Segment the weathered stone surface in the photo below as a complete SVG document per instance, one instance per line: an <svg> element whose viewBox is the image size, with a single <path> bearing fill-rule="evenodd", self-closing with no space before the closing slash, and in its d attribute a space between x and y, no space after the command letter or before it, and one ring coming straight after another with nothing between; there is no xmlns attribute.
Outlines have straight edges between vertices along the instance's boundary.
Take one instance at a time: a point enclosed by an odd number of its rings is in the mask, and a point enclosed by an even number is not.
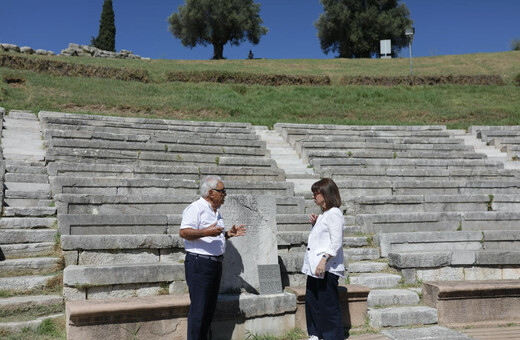
<svg viewBox="0 0 520 340"><path fill-rule="evenodd" d="M488 322L494 320L519 320L519 303L520 282L517 280L488 280L484 281L457 281L442 282L436 281L423 283L423 296L426 303L431 306L437 308L439 315L439 322L443 324L473 324L481 322Z"/></svg>
<svg viewBox="0 0 520 340"><path fill-rule="evenodd" d="M64 271L64 285L71 287L81 287L82 285L93 286L98 286L118 284L150 283L155 282L169 282L179 280L184 280L184 268L182 264L164 263L148 263L144 264L132 264L110 265L68 266Z"/></svg>
<svg viewBox="0 0 520 340"><path fill-rule="evenodd" d="M388 256L388 261L390 266L397 268L432 268L446 266L450 265L451 261L451 253L447 251L442 252L414 253L390 253Z"/></svg>
<svg viewBox="0 0 520 340"><path fill-rule="evenodd" d="M389 288L394 287L398 284L401 279L400 275L391 274L373 273L366 273L356 276L350 276L350 282L353 284L357 284L369 287L370 288Z"/></svg>
<svg viewBox="0 0 520 340"><path fill-rule="evenodd" d="M464 268L460 267L444 267L436 269L416 269L416 279L424 282L427 281L444 280L442 281L453 280L464 280Z"/></svg>
<svg viewBox="0 0 520 340"><path fill-rule="evenodd" d="M398 307L379 309L369 309L368 313L370 317L370 325L373 327L394 327L418 324L433 324L437 323L437 310L429 307L418 306L416 307Z"/></svg>
<svg viewBox="0 0 520 340"><path fill-rule="evenodd" d="M371 290L368 297L368 306L371 307L381 306L402 305L415 305L419 303L419 295L413 291L401 289L385 289L381 290Z"/></svg>
<svg viewBox="0 0 520 340"><path fill-rule="evenodd" d="M448 328L439 326L433 326L431 327L420 328L406 329L384 329L381 333L391 339L398 340L421 339L439 339L462 340L469 340L473 338L464 334Z"/></svg>
<svg viewBox="0 0 520 340"><path fill-rule="evenodd" d="M258 264L278 265L277 246L277 235L276 217L273 213L276 209L276 199L271 196L230 196L220 210L228 229L233 225L245 224L247 229L246 236L234 238L227 242L223 266L223 275L220 289L221 293L237 292L243 289L251 293L258 293L259 289Z"/></svg>

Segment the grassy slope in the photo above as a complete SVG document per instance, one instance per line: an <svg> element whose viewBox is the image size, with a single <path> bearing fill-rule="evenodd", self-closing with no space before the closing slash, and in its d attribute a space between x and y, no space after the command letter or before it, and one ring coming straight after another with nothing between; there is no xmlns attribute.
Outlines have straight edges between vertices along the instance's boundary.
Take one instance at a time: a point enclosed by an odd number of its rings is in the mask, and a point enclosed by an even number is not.
<svg viewBox="0 0 520 340"><path fill-rule="evenodd" d="M339 59L314 60L306 59L280 60L208 60L196 61L162 60L143 61L137 60L111 60L88 58L61 57L52 59L71 62L116 67L142 68L148 71L152 80L150 84L91 78L57 77L31 72L0 68L0 78L6 76L24 78L25 84L10 85L0 82L0 105L9 109L52 110L182 119L237 121L270 126L277 122L295 122L351 124L445 124L450 127L464 128L470 125L505 125L520 124L520 87L513 86L513 78L520 73L520 51L498 53L414 58L414 75L466 75L499 74L507 82L506 86L410 86L386 87L336 85L341 77L350 75L393 76L407 75L409 71L409 60L405 58L386 60L364 59L353 60ZM175 70L216 70L236 72L305 75L329 75L334 85L327 87L282 86L277 87L206 83L200 84L164 83L164 73Z"/></svg>

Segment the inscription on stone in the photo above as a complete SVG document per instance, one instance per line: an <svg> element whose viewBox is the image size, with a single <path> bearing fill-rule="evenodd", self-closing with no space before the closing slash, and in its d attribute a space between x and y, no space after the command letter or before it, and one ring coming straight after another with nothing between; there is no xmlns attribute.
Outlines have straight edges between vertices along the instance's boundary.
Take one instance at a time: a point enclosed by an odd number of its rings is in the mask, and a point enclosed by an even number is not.
<svg viewBox="0 0 520 340"><path fill-rule="evenodd" d="M270 265L258 265L259 288L260 294L275 294L282 293L282 287L280 269L278 264L272 264Z"/></svg>

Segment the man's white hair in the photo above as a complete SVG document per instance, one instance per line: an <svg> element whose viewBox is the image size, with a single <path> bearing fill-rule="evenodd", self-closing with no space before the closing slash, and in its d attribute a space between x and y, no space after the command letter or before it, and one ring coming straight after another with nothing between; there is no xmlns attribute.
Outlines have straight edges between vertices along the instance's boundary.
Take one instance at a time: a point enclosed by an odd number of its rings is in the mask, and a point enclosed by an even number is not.
<svg viewBox="0 0 520 340"><path fill-rule="evenodd" d="M204 178L201 182L200 187L200 195L205 198L209 196L209 191L213 189L216 189L218 185L218 182L223 182L221 178L221 177L214 175L209 175Z"/></svg>

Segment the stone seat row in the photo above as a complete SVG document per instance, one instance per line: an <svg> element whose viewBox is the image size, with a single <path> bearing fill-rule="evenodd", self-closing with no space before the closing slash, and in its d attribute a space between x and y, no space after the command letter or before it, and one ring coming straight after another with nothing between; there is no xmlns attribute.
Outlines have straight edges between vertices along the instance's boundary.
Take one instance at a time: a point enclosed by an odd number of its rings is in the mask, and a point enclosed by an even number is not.
<svg viewBox="0 0 520 340"><path fill-rule="evenodd" d="M141 145L149 143L156 144L171 144L206 145L217 145L231 147L265 148L265 142L258 140L257 136L253 134L241 134L240 138L236 138L235 134L216 134L212 132L208 133L182 132L171 134L163 134L156 132L151 134L127 133L120 133L104 132L97 128L89 130L68 130L66 126L61 129L54 129L48 128L44 130L44 139L47 141L55 140L68 141L72 140L81 141L93 141L109 143L110 142L120 142L137 143Z"/></svg>
<svg viewBox="0 0 520 340"><path fill-rule="evenodd" d="M50 162L47 167L49 176L80 177L114 177L122 179L168 179L197 181L210 174L216 174L220 176L225 180L238 181L242 180L259 181L272 181L277 182L285 180L285 172L277 167L274 162L268 163L263 163L267 166L238 166L236 160L222 157L218 165L207 165L203 166L187 165L177 165L173 166L159 165L115 164L67 162Z"/></svg>
<svg viewBox="0 0 520 340"><path fill-rule="evenodd" d="M448 160L452 159L459 160L482 160L486 159L486 155L469 151L448 151L428 150L418 151L420 150L406 151L376 150L360 149L356 150L342 149L330 150L326 149L324 150L305 150L302 154L302 160L314 166L316 165L316 160L336 160L351 159L355 160L359 159L368 161L373 160L396 160L398 159L411 160L411 162L416 162L423 159L428 160Z"/></svg>
<svg viewBox="0 0 520 340"><path fill-rule="evenodd" d="M450 136L448 137L434 137L430 138L426 137L404 137L396 136L370 137L335 135L309 135L294 142L293 147L300 152L302 147L308 144L311 145L315 143L359 143L382 144L393 144L406 146L407 145L426 145L430 144L434 147L457 147L465 144L464 139Z"/></svg>
<svg viewBox="0 0 520 340"><path fill-rule="evenodd" d="M480 170L484 168L503 169L504 167L503 163L499 161L484 158L470 159L461 159L457 158L445 159L441 157L437 158L420 158L416 159L410 158L393 158L393 155L390 159L350 158L327 158L313 159L310 164L316 172L320 172L325 169L335 170L359 168L404 169L473 169Z"/></svg>
<svg viewBox="0 0 520 340"><path fill-rule="evenodd" d="M514 180L520 178L520 174L518 171L507 169L481 168L436 168L432 169L426 168L415 169L407 168L378 168L374 167L368 168L358 167L354 168L353 167L346 169L337 168L325 169L319 173L324 177L328 177L337 181L360 180L388 180L392 181L399 180L424 180L429 181L438 180L443 181L478 180Z"/></svg>
<svg viewBox="0 0 520 340"><path fill-rule="evenodd" d="M381 256L386 257L391 253L405 253L418 252L441 251L471 251L494 250L520 250L520 229L515 230L488 230L478 231L474 230L464 231L424 232L415 232L379 233L373 236L374 243L380 248Z"/></svg>
<svg viewBox="0 0 520 340"><path fill-rule="evenodd" d="M231 166L260 167L275 167L276 163L272 159L261 156L249 156L243 155L227 156L224 154L208 154L187 152L183 153L157 152L134 150L121 151L117 150L89 149L47 148L45 157L47 161L78 162L100 164L151 165L163 165L167 166L184 165L203 166L208 165Z"/></svg>
<svg viewBox="0 0 520 340"><path fill-rule="evenodd" d="M460 151L469 152L474 152L474 147L460 143L427 143L423 142L419 143L407 143L376 141L337 141L333 140L315 141L302 140L295 143L294 149L301 154L316 150L333 150L337 149L351 151L355 150L370 151L376 151L381 150L406 152L407 151L427 151L450 152ZM330 139L326 135L323 139Z"/></svg>
<svg viewBox="0 0 520 340"><path fill-rule="evenodd" d="M247 123L217 122L200 122L194 121L172 120L141 118L131 118L65 113L41 111L37 114L42 125L42 129L54 128L60 126L68 129L87 130L91 127L95 127L96 131L108 131L104 129L111 129L111 131L128 131L130 134L140 130L144 134L147 132L156 132L160 131L165 132L171 131L198 132L213 133L218 135L219 133L252 134L251 124Z"/></svg>
<svg viewBox="0 0 520 340"><path fill-rule="evenodd" d="M484 194L466 195L468 194L451 195L425 194L423 195L398 195L376 196L364 196L356 197L348 201L347 200L343 206L350 215L365 214L372 214L398 212L439 212L462 211L520 211L520 194L513 195L503 194L492 195Z"/></svg>
<svg viewBox="0 0 520 340"><path fill-rule="evenodd" d="M55 195L59 193L76 194L122 195L168 195L197 194L199 186L196 180L184 180L179 178L171 179L150 179L136 178L122 179L111 177L93 177L58 176L54 177L50 177L52 191ZM265 194L281 196L294 196L294 184L290 182L274 181L233 181L229 180L225 183L229 194L247 194L260 195Z"/></svg>
<svg viewBox="0 0 520 340"><path fill-rule="evenodd" d="M489 142L494 139L509 138L515 138L520 137L520 125L514 126L473 126L469 127L468 131L473 134L474 134L485 142Z"/></svg>
<svg viewBox="0 0 520 340"><path fill-rule="evenodd" d="M344 199L342 207L350 215L364 214L399 213L477 211L520 211L520 194L512 195L503 194L493 195L478 194L474 195L435 195L414 195L362 196ZM182 193L178 190L175 195L167 194L144 194L122 195L92 194L54 194L54 200L59 215L72 214L118 214L165 213L181 213L185 207L198 198L195 187L191 193ZM277 214L305 214L305 202L303 197L283 196L277 196ZM301 224L295 215L293 224Z"/></svg>
<svg viewBox="0 0 520 340"><path fill-rule="evenodd" d="M94 214L98 215L121 214L129 215L134 214L181 214L184 208L197 199L199 195L195 193L189 194L163 195L104 195L82 194L56 194L54 197L58 215L77 214ZM304 201L302 197L286 196L277 196L276 199L277 204L276 209L276 213L283 214L304 214Z"/></svg>
<svg viewBox="0 0 520 340"><path fill-rule="evenodd" d="M383 233L416 232L439 231L474 231L497 230L520 230L520 212L516 211L469 211L459 212L456 211L452 212L416 212L394 213L362 214L355 215L355 224L352 226L347 226L347 232L359 232L372 234Z"/></svg>
<svg viewBox="0 0 520 340"><path fill-rule="evenodd" d="M482 194L487 195L510 194L520 194L520 183L517 179L501 180L482 180L476 179L474 180L404 180L364 180L350 181L348 180L336 182L343 200L346 201L354 197L365 196L384 196L407 195L471 195Z"/></svg>

